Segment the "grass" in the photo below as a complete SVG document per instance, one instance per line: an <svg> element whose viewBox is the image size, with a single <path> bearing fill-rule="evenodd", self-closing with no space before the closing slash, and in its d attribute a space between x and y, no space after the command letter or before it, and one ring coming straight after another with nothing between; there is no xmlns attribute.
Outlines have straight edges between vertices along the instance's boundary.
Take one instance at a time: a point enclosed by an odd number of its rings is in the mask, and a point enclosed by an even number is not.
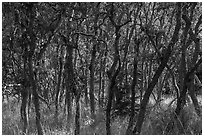
<svg viewBox="0 0 204 137"><path fill-rule="evenodd" d="M168 129L169 125L167 124L172 124L172 115L175 108L175 103L170 107L167 108L168 104L173 100L169 98L165 100L159 105L153 107L149 107L142 128L141 134L146 135L156 135L169 134L173 135L180 134L178 128L175 121L173 121L173 128ZM72 116L69 117L69 120L67 120L67 116L64 114L62 110L58 117L58 120L55 119L54 112L54 106L51 106L51 110L47 109L44 104L41 104L41 120L45 135L74 135L74 108L73 111ZM8 103L2 103L2 135L18 135L22 134L22 122L20 118L20 102L13 100ZM89 110L86 106L81 103L81 119L80 123L81 125L80 134L85 135L95 135L93 134L101 135L106 135L105 118L105 112L102 110L98 111L95 118L91 118L90 115ZM185 106L181 113L180 121L184 129L185 133L189 135L193 135L202 134L202 118L198 117L195 112L194 107L190 102L187 106ZM119 117L115 118L111 125L111 131L113 135L125 135L125 134L129 119L128 115L127 117L123 118ZM31 109L31 112L29 116L29 127L28 134L33 135L37 134L35 123L35 116L34 109Z"/></svg>

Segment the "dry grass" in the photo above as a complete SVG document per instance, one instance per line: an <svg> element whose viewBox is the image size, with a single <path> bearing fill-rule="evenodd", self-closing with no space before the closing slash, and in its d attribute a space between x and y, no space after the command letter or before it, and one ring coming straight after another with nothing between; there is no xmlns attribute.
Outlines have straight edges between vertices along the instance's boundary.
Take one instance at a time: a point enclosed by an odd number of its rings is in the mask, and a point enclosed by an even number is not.
<svg viewBox="0 0 204 137"><path fill-rule="evenodd" d="M150 107L147 111L148 115L147 114L143 125L141 134L146 135L154 135L171 134L176 135L174 134L179 134L178 128L175 124L172 129L168 130L170 132L167 132L168 124L172 119L172 115L175 108L175 103L167 109L168 104L173 99L167 99L160 104L154 107ZM49 110L41 103L42 110L41 108L41 118L44 131L45 135L70 135L74 134L74 112L71 117L70 116L68 121L63 111L59 114L58 120L55 119L54 114L54 106L51 107L51 110ZM22 123L20 119L20 103L14 100L7 103L2 103L2 135L18 135L22 134ZM91 118L89 111L82 103L81 108L81 129L80 134L85 135L95 135L93 134L101 135L106 135L105 122L105 114L104 110L96 110L98 111L95 118ZM202 118L198 117L195 112L194 108L192 104L188 104L182 111L180 121L182 124L186 134L191 135L202 134ZM128 117L124 118L117 117L112 123L111 128L112 134L117 135L124 135L128 124ZM34 109L32 109L29 118L29 127L28 134L32 135L37 134L35 123L35 116Z"/></svg>

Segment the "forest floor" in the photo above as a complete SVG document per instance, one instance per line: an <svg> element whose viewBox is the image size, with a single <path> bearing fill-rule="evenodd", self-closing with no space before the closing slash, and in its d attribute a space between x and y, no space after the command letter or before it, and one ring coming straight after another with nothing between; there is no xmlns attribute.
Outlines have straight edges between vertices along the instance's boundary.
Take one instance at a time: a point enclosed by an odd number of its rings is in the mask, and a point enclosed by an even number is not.
<svg viewBox="0 0 204 137"><path fill-rule="evenodd" d="M145 120L143 124L141 134L145 135L168 134L179 134L176 124L173 129L167 130L168 124L172 119L172 114L175 108L175 103L169 106L173 99L172 97L168 97L161 101L159 105L155 105L154 100L150 99ZM57 120L54 115L54 107L53 105L49 111L44 104L41 104L41 117L44 133L48 135L68 135L66 134L74 135L74 113L67 118L66 114L63 113L63 107L60 113ZM18 102L14 99L7 102L2 102L2 135L17 135L22 134L22 122L20 116L20 106L21 102ZM97 110L95 119L90 117L89 108L81 103L81 119L80 123L81 125L80 134L83 135L94 135L92 134L104 135L106 134L105 119L105 114L104 110ZM195 112L194 107L192 103L188 103L184 108L182 112L180 121L185 129L185 133L189 135L202 134L202 118L198 117ZM111 130L112 134L117 135L125 135L127 126L128 125L129 117L127 116L117 116L112 122L111 126ZM37 134L35 123L35 115L33 105L30 111L31 111L29 117L29 127L28 134L32 135ZM198 98L200 105L202 101L201 95ZM73 108L73 112L75 111Z"/></svg>

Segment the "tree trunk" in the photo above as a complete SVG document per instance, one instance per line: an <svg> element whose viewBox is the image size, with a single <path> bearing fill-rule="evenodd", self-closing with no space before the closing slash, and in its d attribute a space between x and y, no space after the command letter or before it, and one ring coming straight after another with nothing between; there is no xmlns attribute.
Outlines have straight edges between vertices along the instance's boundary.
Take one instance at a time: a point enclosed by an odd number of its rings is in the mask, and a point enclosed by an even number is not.
<svg viewBox="0 0 204 137"><path fill-rule="evenodd" d="M103 65L102 70L103 74L102 72L102 87L101 91L102 89L101 94L101 98L102 102L101 100L102 104L102 107L104 107L105 102L104 104L105 92L106 81L105 72L106 65L107 51L107 45L106 47L105 56L103 60L103 64L102 62Z"/></svg>
<svg viewBox="0 0 204 137"><path fill-rule="evenodd" d="M58 111L59 107L58 109L59 101L59 95L61 83L62 71L62 59L60 56L59 61L59 73L58 78L57 89L55 99L55 116L57 119L58 115Z"/></svg>
<svg viewBox="0 0 204 137"><path fill-rule="evenodd" d="M72 45L68 45L67 41L65 39L65 43L67 47L66 52L67 52L65 66L64 65L65 73L66 89L66 95L65 104L66 102L65 106L67 107L67 119L69 119L71 112L71 110L72 94L74 95L77 94L73 92L75 92L74 87L75 83L74 78L73 61L73 49Z"/></svg>
<svg viewBox="0 0 204 137"><path fill-rule="evenodd" d="M201 116L201 110L199 106L199 104L197 98L195 94L195 90L194 85L195 84L194 81L194 76L193 79L190 85L192 85L191 88L189 92L189 94L193 102L195 109L196 112L198 116ZM195 37L197 36L192 32L192 29L190 32L191 37L193 40L195 44L195 49L192 61L192 63L190 64L194 65L198 59L199 53L201 52L200 47L199 41L201 41ZM198 23L196 24L199 24L199 20ZM195 32L196 34L196 29ZM193 75L195 75L194 73Z"/></svg>
<svg viewBox="0 0 204 137"><path fill-rule="evenodd" d="M101 98L102 107L104 107L104 102L105 94L104 96L105 92L105 83L106 85L105 78L105 73L103 73L102 84ZM105 72L105 71L106 70L102 71Z"/></svg>
<svg viewBox="0 0 204 137"><path fill-rule="evenodd" d="M106 129L107 135L110 135L111 134L110 123L111 125L110 120L110 115L112 104L112 102L114 94L114 87L116 83L116 78L121 68L120 56L119 55L118 47L120 35L119 33L119 29L116 29L116 39L114 45L115 50L114 61L110 69L107 73L108 76L110 81L108 91L108 101L106 111ZM116 65L119 64L117 68L116 70ZM115 74L114 72L115 70Z"/></svg>
<svg viewBox="0 0 204 137"><path fill-rule="evenodd" d="M43 135L43 131L40 119L40 107L39 100L36 87L36 82L34 78L34 75L32 63L32 55L29 59L29 67L30 81L32 85L33 100L34 102L36 117L36 123L38 134L39 135Z"/></svg>
<svg viewBox="0 0 204 137"><path fill-rule="evenodd" d="M98 106L100 109L101 105L101 98L102 84L102 79L103 71L102 73L103 67L103 63L102 65L103 61L101 57L100 63L100 67L99 78L99 85L98 98Z"/></svg>
<svg viewBox="0 0 204 137"><path fill-rule="evenodd" d="M116 78L120 70L120 62L119 65L116 71L113 76L110 80L110 82L108 90L108 101L106 111L106 129L107 135L111 135L111 128L110 130L111 121L110 116L112 104L114 93L116 81Z"/></svg>
<svg viewBox="0 0 204 137"><path fill-rule="evenodd" d="M152 91L158 80L158 79L166 66L167 63L171 54L173 46L177 42L178 38L179 31L181 26L180 18L181 14L180 7L180 3L177 3L177 7L176 22L177 23L175 28L173 36L170 42L162 60L161 59L161 63L152 79L152 80L149 84L147 89L144 95L144 97L140 105L140 109L137 121L135 128L134 126L133 134L140 134L143 122L145 117L146 107L149 100L150 94L151 96Z"/></svg>
<svg viewBox="0 0 204 137"><path fill-rule="evenodd" d="M113 82L110 82L109 88L108 91L109 91L108 100L106 112L106 129L107 135L111 135L110 123L111 123L110 119L110 115L112 103L113 97L113 90L112 92L113 88L113 85L114 87Z"/></svg>
<svg viewBox="0 0 204 137"><path fill-rule="evenodd" d="M75 121L75 135L79 135L80 133L80 94L76 96L76 108Z"/></svg>
<svg viewBox="0 0 204 137"><path fill-rule="evenodd" d="M67 92L64 94L66 94L65 97L65 113L67 113L67 121L69 119L72 112L72 95L69 90L70 89L66 88Z"/></svg>
<svg viewBox="0 0 204 137"><path fill-rule="evenodd" d="M144 82L144 76L142 75L141 77L140 88L141 86L140 91L140 102L141 104L143 98L144 84L143 80ZM142 65L141 63L142 67L141 66L142 70L141 72L144 74L143 70L144 72L144 62L142 58Z"/></svg>
<svg viewBox="0 0 204 137"><path fill-rule="evenodd" d="M176 116L179 116L180 112L183 107L183 106L185 103L185 99L187 91L187 84L189 81L190 76L191 76L198 67L202 62L202 59L200 59L194 66L191 70L187 72L184 79L184 83L185 83L182 91L181 92L180 96L177 102L177 106L175 112Z"/></svg>
<svg viewBox="0 0 204 137"><path fill-rule="evenodd" d="M115 87L116 83L116 79L119 73L121 68L121 64L119 58L120 60L119 55L119 53L117 47L116 48L116 50L114 58L114 62L111 68L108 73L108 76L110 81L108 91L108 101L106 111L106 129L107 135L111 135L111 131L110 126L111 122L110 121L110 116L112 104L113 99L114 95ZM117 66L117 62L119 62L118 65L117 69L116 69L114 74L113 71L114 71L116 64ZM116 44L115 46L118 46L118 42L119 38L118 39L115 44Z"/></svg>
<svg viewBox="0 0 204 137"><path fill-rule="evenodd" d="M133 124L135 115L135 87L137 84L137 78L138 80L137 76L138 72L137 71L138 60L137 62L138 58L139 44L138 42L135 49L135 54L134 61L133 65L134 65L133 75L133 79L131 87L131 93L132 91L131 96L131 110L129 122L127 130L126 129L126 134L131 134Z"/></svg>
<svg viewBox="0 0 204 137"><path fill-rule="evenodd" d="M21 118L23 121L23 134L25 134L26 136L28 129L28 115L26 111L26 107L28 102L27 101L28 97L28 93L25 89L27 88L24 88L21 93L22 98L21 109L20 110L21 114Z"/></svg>
<svg viewBox="0 0 204 137"><path fill-rule="evenodd" d="M155 74L147 89L145 93L142 101L140 107L140 109L136 125L133 131L133 134L140 134L141 130L145 115L147 103L148 103L150 95L151 95L152 91L158 80L158 79L160 76L167 63L168 60L171 53L171 50L170 47L167 53L167 56L163 60Z"/></svg>
<svg viewBox="0 0 204 137"><path fill-rule="evenodd" d="M95 103L94 98L95 100L94 93L94 68L95 64L96 50L96 46L98 45L93 45L93 47L91 61L89 68L90 72L90 89L89 93L90 97L90 103L91 113L92 117L94 117L95 111Z"/></svg>
<svg viewBox="0 0 204 137"><path fill-rule="evenodd" d="M116 84L116 79L119 73L121 68L121 64L119 50L118 48L119 44L120 36L121 36L120 32L120 28L131 21L132 20L129 20L125 23L122 25L117 25L114 21L114 9L115 11L114 5L115 4L111 3L111 8L110 12L111 16L109 16L109 18L112 24L114 25L115 29L115 33L116 37L113 46L115 51L114 54L114 60L112 65L110 69L107 73L107 74L109 78L110 82L108 90L108 101L106 111L106 129L107 135L110 135L111 133L110 124L110 115L112 104L112 102L114 94L114 88ZM122 16L118 18L118 22L119 24L122 19ZM118 63L118 68L117 66Z"/></svg>
<svg viewBox="0 0 204 137"><path fill-rule="evenodd" d="M27 57L28 59L27 54L27 46L25 46L24 49L23 64L24 62L23 67L24 72L23 74L24 78L22 82L21 81L22 89L21 93L22 99L21 108L20 110L21 114L21 118L23 121L23 134L25 134L26 136L28 129L28 122L29 110L31 102L29 99L30 99L30 97L29 90L26 90L30 88L30 84L28 79L26 79L27 77L26 73L27 69L26 70L27 66ZM26 107L28 107L27 110L28 110L26 113Z"/></svg>
<svg viewBox="0 0 204 137"><path fill-rule="evenodd" d="M33 56L35 51L36 45L36 39L33 28L33 24L35 17L35 12L32 10L30 10L30 19L28 31L28 34L30 38L29 47L30 51L28 51L28 63L29 81L31 85L32 89L33 99L35 108L36 118L36 123L38 135L43 135L43 131L40 119L40 107L38 95L37 90L36 81L34 73L33 64L34 64L33 60ZM32 3L26 8L30 8L32 9L34 5L34 3ZM37 71L36 69L35 71Z"/></svg>
<svg viewBox="0 0 204 137"><path fill-rule="evenodd" d="M86 86L85 91L85 102L87 106L89 101L88 94L88 76L87 78L88 74L88 69L85 69L85 73L86 77L85 82L85 88Z"/></svg>
<svg viewBox="0 0 204 137"><path fill-rule="evenodd" d="M134 59L134 64L133 79L131 89L131 93L132 91L131 96L131 111L128 127L126 133L127 134L129 134L131 132L134 120L133 122L135 114L135 87L137 83L137 61L136 60L138 59Z"/></svg>
<svg viewBox="0 0 204 137"><path fill-rule="evenodd" d="M195 94L195 91L194 86L191 86L191 88L189 92L189 94L191 98L195 108L195 110L198 116L201 117L202 115L201 114L201 110L199 106L199 104L197 98ZM193 83L189 85L195 84Z"/></svg>

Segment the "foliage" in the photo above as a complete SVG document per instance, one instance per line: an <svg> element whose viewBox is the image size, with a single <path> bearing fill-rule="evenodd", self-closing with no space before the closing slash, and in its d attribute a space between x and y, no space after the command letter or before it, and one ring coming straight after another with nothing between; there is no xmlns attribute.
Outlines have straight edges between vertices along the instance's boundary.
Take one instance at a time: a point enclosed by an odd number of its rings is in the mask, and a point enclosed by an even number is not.
<svg viewBox="0 0 204 137"><path fill-rule="evenodd" d="M2 125L3 134L46 134L50 135L75 134L195 134L201 134L202 101L200 101L202 82L202 3L188 3L132 2L128 3L124 2L90 2L45 2L2 2L2 9Z"/></svg>

